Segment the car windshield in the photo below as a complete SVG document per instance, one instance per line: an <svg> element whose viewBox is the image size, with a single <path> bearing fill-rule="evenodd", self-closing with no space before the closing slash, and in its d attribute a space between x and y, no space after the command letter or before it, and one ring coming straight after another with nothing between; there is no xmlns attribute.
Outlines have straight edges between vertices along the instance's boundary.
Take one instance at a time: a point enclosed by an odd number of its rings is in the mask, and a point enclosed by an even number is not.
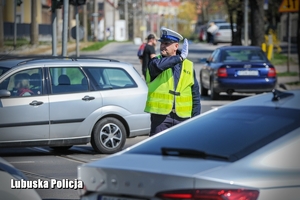
<svg viewBox="0 0 300 200"><path fill-rule="evenodd" d="M130 149L125 153L139 154L162 155L162 149L186 149L186 152L204 152L207 154L222 156L229 159L227 161L235 161L251 153L282 136L299 127L300 127L300 110L296 110L284 108L276 109L273 107L241 107L237 106L235 107L223 107L216 111L190 121L179 126L134 148ZM208 157L205 159L217 159L213 157Z"/></svg>
<svg viewBox="0 0 300 200"><path fill-rule="evenodd" d="M224 50L221 56L221 61L224 62L267 62L267 59L263 51L259 50L251 49L228 49Z"/></svg>

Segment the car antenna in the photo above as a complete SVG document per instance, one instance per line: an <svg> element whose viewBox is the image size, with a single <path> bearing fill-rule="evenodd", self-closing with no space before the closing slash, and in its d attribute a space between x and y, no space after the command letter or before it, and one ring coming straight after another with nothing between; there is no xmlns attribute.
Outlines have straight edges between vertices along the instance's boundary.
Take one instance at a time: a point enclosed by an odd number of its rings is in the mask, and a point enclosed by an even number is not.
<svg viewBox="0 0 300 200"><path fill-rule="evenodd" d="M272 90L273 96L272 101L279 101L281 99L291 96L295 95L294 94L280 91L276 89L274 89Z"/></svg>

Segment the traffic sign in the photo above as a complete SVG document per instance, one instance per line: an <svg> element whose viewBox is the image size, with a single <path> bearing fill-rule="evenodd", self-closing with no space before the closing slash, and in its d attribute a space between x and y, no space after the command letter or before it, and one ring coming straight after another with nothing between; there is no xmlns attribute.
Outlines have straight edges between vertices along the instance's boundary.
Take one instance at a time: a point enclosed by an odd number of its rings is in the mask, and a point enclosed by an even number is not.
<svg viewBox="0 0 300 200"><path fill-rule="evenodd" d="M283 0L280 7L279 8L279 12L298 12L299 10L299 2L300 0Z"/></svg>

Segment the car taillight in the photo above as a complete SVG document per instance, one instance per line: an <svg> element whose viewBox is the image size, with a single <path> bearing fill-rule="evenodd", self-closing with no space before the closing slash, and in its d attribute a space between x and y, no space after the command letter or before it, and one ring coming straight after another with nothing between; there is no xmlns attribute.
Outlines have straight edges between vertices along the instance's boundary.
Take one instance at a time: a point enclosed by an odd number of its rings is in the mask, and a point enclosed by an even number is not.
<svg viewBox="0 0 300 200"><path fill-rule="evenodd" d="M217 72L217 76L220 77L227 77L227 72L226 68L219 68Z"/></svg>
<svg viewBox="0 0 300 200"><path fill-rule="evenodd" d="M218 32L214 35L220 36L222 34Z"/></svg>
<svg viewBox="0 0 300 200"><path fill-rule="evenodd" d="M180 190L161 192L155 196L161 199L167 199L171 200L171 199L192 200L255 200L258 198L259 192L256 190L234 189L198 189L193 190Z"/></svg>
<svg viewBox="0 0 300 200"><path fill-rule="evenodd" d="M268 77L276 77L276 72L275 68L269 68L269 70L267 76Z"/></svg>

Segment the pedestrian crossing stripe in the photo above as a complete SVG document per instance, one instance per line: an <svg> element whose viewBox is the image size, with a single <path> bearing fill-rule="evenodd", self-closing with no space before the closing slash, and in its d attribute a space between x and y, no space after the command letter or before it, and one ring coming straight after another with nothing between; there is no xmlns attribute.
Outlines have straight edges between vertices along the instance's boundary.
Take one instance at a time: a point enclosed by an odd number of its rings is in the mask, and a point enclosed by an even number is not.
<svg viewBox="0 0 300 200"><path fill-rule="evenodd" d="M300 0L283 0L280 7L279 8L279 12L298 12L299 10L299 2Z"/></svg>

